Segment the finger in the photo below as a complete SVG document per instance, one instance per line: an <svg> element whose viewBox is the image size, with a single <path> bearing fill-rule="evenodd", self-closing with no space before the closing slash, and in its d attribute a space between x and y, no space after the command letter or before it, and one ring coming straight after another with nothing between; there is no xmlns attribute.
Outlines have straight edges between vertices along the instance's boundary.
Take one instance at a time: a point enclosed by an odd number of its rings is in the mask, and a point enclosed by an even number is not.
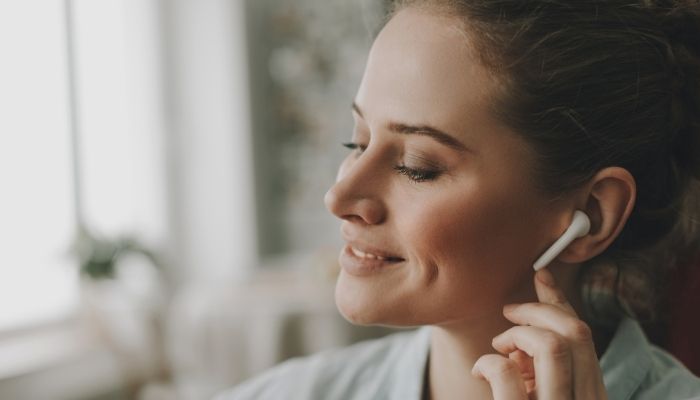
<svg viewBox="0 0 700 400"><path fill-rule="evenodd" d="M538 400L552 399L563 400L572 398L573 389L573 366L571 350L566 339L556 333L541 328L530 326L516 326L493 338L492 345L499 353L508 354L519 349L523 351L534 359L535 383Z"/></svg>
<svg viewBox="0 0 700 400"><path fill-rule="evenodd" d="M517 365L515 361L509 359L496 354L488 354L479 358L475 364L472 371L473 376L484 379L488 382L491 388L494 400L527 400L528 398L525 385Z"/></svg>
<svg viewBox="0 0 700 400"><path fill-rule="evenodd" d="M512 304L504 307L504 316L512 322L518 325L528 325L541 328L555 332L560 335L577 344L593 345L591 329L585 322L556 306L545 303L525 303L523 304Z"/></svg>
<svg viewBox="0 0 700 400"><path fill-rule="evenodd" d="M598 359L596 354L590 329L583 321L579 320L573 308L557 285L553 276L549 270L543 269L535 273L535 286L537 295L541 302L552 305L575 317L575 320L558 320L557 326L547 325L550 329L571 340L573 348L572 352L574 392L576 396L590 395L596 387L600 390L603 386ZM539 323L532 325L544 326Z"/></svg>
<svg viewBox="0 0 700 400"><path fill-rule="evenodd" d="M508 358L512 360L517 364L526 387L526 392L529 394L534 391L535 385L535 373L533 361L533 358L529 356L523 351L519 349L515 351L508 354Z"/></svg>
<svg viewBox="0 0 700 400"><path fill-rule="evenodd" d="M553 305L558 307L574 316L577 315L573 307L570 305L563 292L557 285L553 276L549 270L545 268L540 270L535 273L535 289L540 302Z"/></svg>
<svg viewBox="0 0 700 400"><path fill-rule="evenodd" d="M561 309L551 305L542 303L526 303L517 305L509 305L504 308L504 314L506 318L518 325L528 325L552 331L567 339L571 346L573 373L574 391L578 396L588 393L592 393L591 388L603 386L600 376L600 369L591 330L585 322L571 316Z"/></svg>

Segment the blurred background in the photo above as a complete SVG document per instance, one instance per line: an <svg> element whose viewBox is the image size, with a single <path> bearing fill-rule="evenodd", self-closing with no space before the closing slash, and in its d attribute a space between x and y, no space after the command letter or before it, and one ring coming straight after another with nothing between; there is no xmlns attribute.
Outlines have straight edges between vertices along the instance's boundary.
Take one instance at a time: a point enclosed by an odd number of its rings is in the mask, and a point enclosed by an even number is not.
<svg viewBox="0 0 700 400"><path fill-rule="evenodd" d="M358 87L370 45L386 10L388 0L0 0L0 400L197 400L206 398L286 359L340 346L391 332L387 328L350 326L336 311L333 294L340 245L339 222L325 210L322 199L347 151L339 144L350 139L352 128L351 103ZM648 328L649 335L700 374L699 321L683 314L700 302L700 268L692 275L677 274L679 300L668 307L672 323Z"/></svg>
<svg viewBox="0 0 700 400"><path fill-rule="evenodd" d="M0 399L203 399L287 358L347 344L389 332L381 328L358 328L346 323L334 308L333 291L340 240L338 221L325 210L322 200L346 151L339 144L351 136L352 124L350 105L360 81L368 50L387 6L381 0L0 0L0 393Z"/></svg>

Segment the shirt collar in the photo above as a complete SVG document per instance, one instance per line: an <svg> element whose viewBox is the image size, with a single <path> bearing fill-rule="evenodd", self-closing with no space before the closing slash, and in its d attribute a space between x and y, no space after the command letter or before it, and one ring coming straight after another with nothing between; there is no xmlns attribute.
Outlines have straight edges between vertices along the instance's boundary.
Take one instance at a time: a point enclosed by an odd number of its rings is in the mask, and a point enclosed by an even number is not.
<svg viewBox="0 0 700 400"><path fill-rule="evenodd" d="M405 350L401 355L395 371L397 385L392 386L388 398L392 400L420 400L422 396L424 375L429 354L431 330L431 326L424 326L416 330L416 334L409 341Z"/></svg>
<svg viewBox="0 0 700 400"><path fill-rule="evenodd" d="M609 398L627 400L639 387L650 369L652 361L651 347L639 324L630 318L624 318L620 322L613 338L600 360L600 365Z"/></svg>

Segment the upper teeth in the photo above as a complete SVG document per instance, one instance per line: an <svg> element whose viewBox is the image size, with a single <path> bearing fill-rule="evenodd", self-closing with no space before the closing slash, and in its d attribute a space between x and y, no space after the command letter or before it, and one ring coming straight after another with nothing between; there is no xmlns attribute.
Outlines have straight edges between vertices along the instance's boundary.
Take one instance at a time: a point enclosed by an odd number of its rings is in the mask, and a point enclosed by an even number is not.
<svg viewBox="0 0 700 400"><path fill-rule="evenodd" d="M369 253L366 253L359 250L353 247L351 247L352 252L357 256L362 258L375 259L382 260L386 260L386 258L384 257Z"/></svg>

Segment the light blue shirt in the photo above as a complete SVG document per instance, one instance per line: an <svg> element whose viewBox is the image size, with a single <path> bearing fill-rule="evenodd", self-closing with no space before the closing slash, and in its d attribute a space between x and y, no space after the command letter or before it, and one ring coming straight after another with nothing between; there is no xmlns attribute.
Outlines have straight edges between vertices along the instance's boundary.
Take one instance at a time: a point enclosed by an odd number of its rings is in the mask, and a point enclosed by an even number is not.
<svg viewBox="0 0 700 400"><path fill-rule="evenodd" d="M343 349L326 351L307 357L289 360L234 388L217 396L214 400L282 399L357 400L379 399L386 400L421 400L423 380L430 345L430 327L423 327L413 331L394 334L378 339L359 343ZM624 319L619 325L612 340L600 361L601 369L610 400L700 400L700 378L694 376L678 361L667 352L649 343L638 323L630 319Z"/></svg>

